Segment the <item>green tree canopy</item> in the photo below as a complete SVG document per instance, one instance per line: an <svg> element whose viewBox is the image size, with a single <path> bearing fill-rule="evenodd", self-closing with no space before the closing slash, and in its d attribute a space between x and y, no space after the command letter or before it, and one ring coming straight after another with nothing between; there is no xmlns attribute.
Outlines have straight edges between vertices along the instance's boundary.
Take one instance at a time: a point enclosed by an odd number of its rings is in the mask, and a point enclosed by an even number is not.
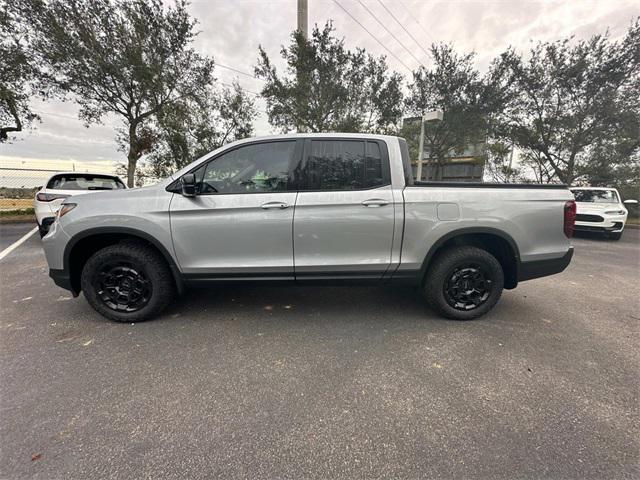
<svg viewBox="0 0 640 480"><path fill-rule="evenodd" d="M636 20L622 41L612 42L607 34L594 36L587 40L575 41L571 39L537 44L526 59L511 49L503 54L493 66L505 73L503 80L512 94L500 120L498 135L514 142L537 167L540 172L548 171L548 180L556 179L569 184L582 175L588 175L595 165L591 161L602 156L598 152L610 151L626 152L618 161L630 158L629 154L638 147L638 100L640 96L637 79L640 62L640 23Z"/></svg>
<svg viewBox="0 0 640 480"><path fill-rule="evenodd" d="M256 115L255 103L237 83L231 88L222 88L220 92L210 90L203 96L188 102L182 102L165 110L158 116L157 129L161 141L156 144L148 159L150 174L157 177L166 176L183 167L205 154L227 143L251 136L253 132L253 121Z"/></svg>
<svg viewBox="0 0 640 480"><path fill-rule="evenodd" d="M31 27L33 34L33 53L45 68L49 78L62 90L71 94L80 107L80 117L88 124L101 121L106 114L116 114L123 119L123 127L119 136L128 159L127 172L129 186L133 186L136 164L142 155L152 150L159 137L153 128L153 122L170 107L177 107L182 102L204 97L212 81L213 60L199 55L190 45L196 35L195 22L188 14L185 0L177 0L174 5L166 7L161 0L23 0L21 10L24 22Z"/></svg>
<svg viewBox="0 0 640 480"><path fill-rule="evenodd" d="M286 73L280 76L264 49L260 46L258 63L255 69L256 76L267 81L261 93L266 100L270 124L285 132L294 130L316 132L336 131L351 132L392 132L397 128L402 114L401 75L389 71L384 57L375 58L360 48L353 52L345 49L344 40L333 37L333 25L329 21L321 31L316 25L308 41L299 31L293 32L290 46L281 48L281 55L287 65Z"/></svg>
<svg viewBox="0 0 640 480"><path fill-rule="evenodd" d="M0 1L0 143L8 141L12 132L20 132L40 117L30 109L29 102L30 95L34 92L37 83L40 78L40 71L27 49L27 43L29 32L20 21L13 3Z"/></svg>

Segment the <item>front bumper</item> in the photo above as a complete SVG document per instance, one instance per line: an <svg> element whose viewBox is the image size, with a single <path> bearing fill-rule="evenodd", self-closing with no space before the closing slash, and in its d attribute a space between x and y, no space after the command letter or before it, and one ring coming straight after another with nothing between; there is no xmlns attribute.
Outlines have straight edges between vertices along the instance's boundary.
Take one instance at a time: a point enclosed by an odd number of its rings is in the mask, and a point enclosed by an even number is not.
<svg viewBox="0 0 640 480"><path fill-rule="evenodd" d="M573 246L570 246L568 251L562 257L551 259L531 261L532 262L522 262L519 267L518 272L518 281L523 281L555 274L559 273L565 270L570 263L574 252Z"/></svg>
<svg viewBox="0 0 640 480"><path fill-rule="evenodd" d="M62 288L71 292L74 297L76 297L80 294L73 287L70 276L70 274L68 271L61 269L49 269L49 275L53 280L56 285Z"/></svg>
<svg viewBox="0 0 640 480"><path fill-rule="evenodd" d="M627 215L586 214L578 213L576 217L575 226L576 231L616 232L622 231L626 222Z"/></svg>

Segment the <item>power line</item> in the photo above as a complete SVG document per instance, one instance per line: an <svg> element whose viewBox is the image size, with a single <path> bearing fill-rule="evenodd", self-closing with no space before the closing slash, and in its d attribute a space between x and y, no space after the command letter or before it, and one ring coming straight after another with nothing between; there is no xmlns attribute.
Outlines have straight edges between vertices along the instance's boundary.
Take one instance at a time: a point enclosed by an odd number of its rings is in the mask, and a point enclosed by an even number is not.
<svg viewBox="0 0 640 480"><path fill-rule="evenodd" d="M358 2L376 21L379 24L395 39L397 43L401 45L403 49L416 60L416 62L424 67L422 63L403 43L391 32L387 26L383 24L369 8L360 0Z"/></svg>
<svg viewBox="0 0 640 480"><path fill-rule="evenodd" d="M339 7L364 30L381 46L393 57L401 64L410 72L413 70L410 68L399 58L390 50L376 37L365 27L348 11L337 1L339 0L333 0L334 3Z"/></svg>
<svg viewBox="0 0 640 480"><path fill-rule="evenodd" d="M430 35L422 25L414 16L412 13L404 3L402 0L399 0L401 5L402 5L412 19L420 28L431 40L434 43L436 43L435 39Z"/></svg>
<svg viewBox="0 0 640 480"><path fill-rule="evenodd" d="M256 96L261 96L261 94L256 92L251 91L246 89L240 85L239 85L242 90L248 93L252 94ZM234 86L236 85L225 82L220 81L221 84L230 87L236 87Z"/></svg>
<svg viewBox="0 0 640 480"><path fill-rule="evenodd" d="M401 27L413 40L418 46L426 55L430 57L430 55L415 38L405 27L389 9L384 4L381 0L378 0L378 2L392 17Z"/></svg>
<svg viewBox="0 0 640 480"><path fill-rule="evenodd" d="M244 71L228 66L218 63L216 63L215 66L218 66L235 72L260 81L265 82L267 81L263 79Z"/></svg>

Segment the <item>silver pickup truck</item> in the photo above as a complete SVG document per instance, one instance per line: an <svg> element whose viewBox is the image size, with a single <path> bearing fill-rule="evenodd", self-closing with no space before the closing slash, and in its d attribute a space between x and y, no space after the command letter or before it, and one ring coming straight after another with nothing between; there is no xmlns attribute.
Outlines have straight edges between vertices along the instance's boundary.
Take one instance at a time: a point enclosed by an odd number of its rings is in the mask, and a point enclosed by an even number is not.
<svg viewBox="0 0 640 480"><path fill-rule="evenodd" d="M520 281L562 272L571 260L573 249L570 243L576 211L573 196L566 186L474 183L414 182L406 140L391 136L352 134L300 134L242 140L213 151L155 186L72 197L64 202L43 244L54 283L78 295L81 291L94 309L111 320L128 322L139 321L157 315L188 286L222 282L373 283L382 284L400 282L419 287L434 310L448 318L467 320L483 315L495 305L504 289L514 289Z"/></svg>

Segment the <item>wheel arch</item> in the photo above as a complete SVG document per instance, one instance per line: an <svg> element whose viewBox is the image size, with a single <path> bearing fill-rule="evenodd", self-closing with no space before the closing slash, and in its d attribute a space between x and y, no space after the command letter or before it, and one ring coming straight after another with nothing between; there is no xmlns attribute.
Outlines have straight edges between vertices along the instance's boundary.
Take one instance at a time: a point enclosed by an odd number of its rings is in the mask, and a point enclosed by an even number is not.
<svg viewBox="0 0 640 480"><path fill-rule="evenodd" d="M95 227L81 232L75 235L68 241L64 251L64 268L69 274L72 290L75 296L81 291L80 278L84 265L91 255L104 247L126 241L139 241L151 246L161 254L169 266L179 294L184 291L184 283L179 269L174 259L163 245L151 235L138 229L127 227Z"/></svg>
<svg viewBox="0 0 640 480"><path fill-rule="evenodd" d="M518 272L520 264L520 255L518 247L514 239L507 233L499 229L488 227L469 227L451 231L439 238L428 251L423 261L420 273L422 280L426 277L427 271L434 258L442 251L450 246L459 245L475 246L487 251L496 257L502 266L505 278L505 288L510 289L515 288L518 283Z"/></svg>

